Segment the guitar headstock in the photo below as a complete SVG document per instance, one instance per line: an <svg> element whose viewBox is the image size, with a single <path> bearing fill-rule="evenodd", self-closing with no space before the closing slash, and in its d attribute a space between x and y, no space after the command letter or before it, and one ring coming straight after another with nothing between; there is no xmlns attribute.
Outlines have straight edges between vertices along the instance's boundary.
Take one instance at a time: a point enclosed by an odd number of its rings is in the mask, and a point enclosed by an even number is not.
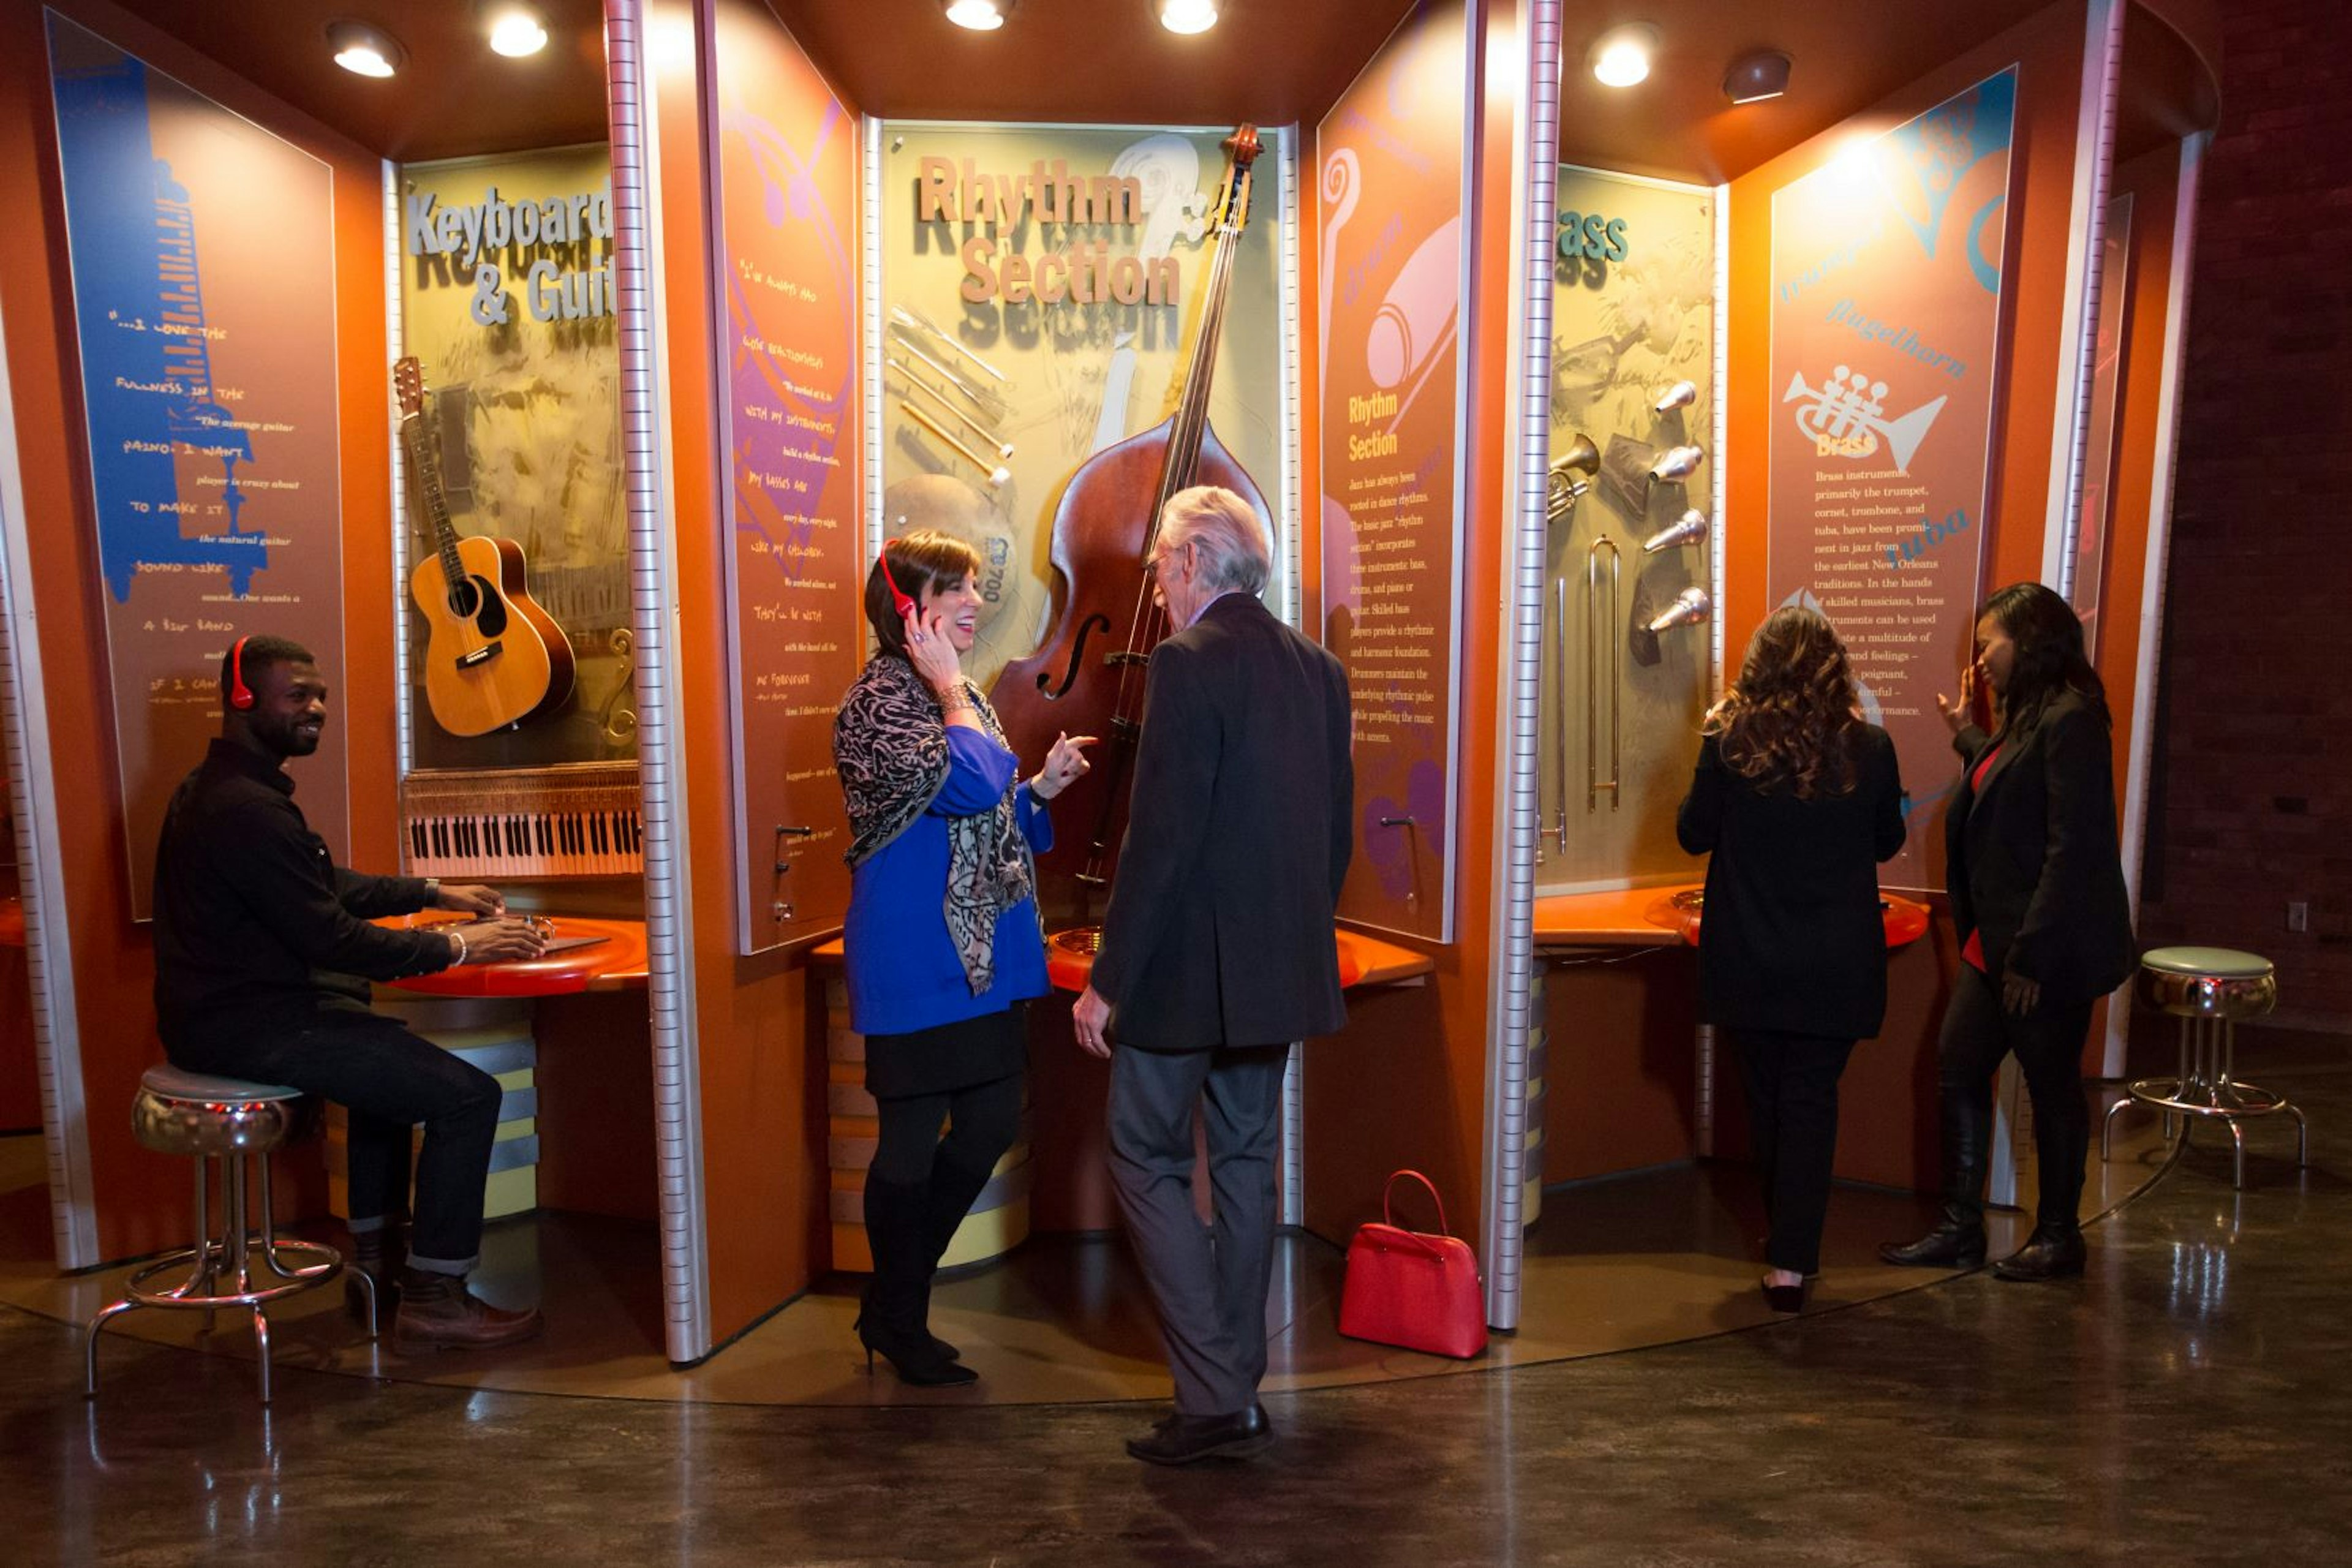
<svg viewBox="0 0 2352 1568"><path fill-rule="evenodd" d="M402 357L394 366L394 381L396 396L404 417L417 416L423 413L424 384L421 363L417 356Z"/></svg>

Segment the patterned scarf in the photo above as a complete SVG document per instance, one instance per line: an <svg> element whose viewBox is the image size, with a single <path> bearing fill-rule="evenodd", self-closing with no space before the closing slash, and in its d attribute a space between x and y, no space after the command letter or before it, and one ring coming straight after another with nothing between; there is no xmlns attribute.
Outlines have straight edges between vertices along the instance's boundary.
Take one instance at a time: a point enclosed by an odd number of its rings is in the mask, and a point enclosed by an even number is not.
<svg viewBox="0 0 2352 1568"><path fill-rule="evenodd" d="M946 728L936 697L904 657L880 651L871 658L839 706L834 726L834 752L854 837L845 859L854 870L927 812L946 783L950 766ZM994 983L993 941L999 916L1034 893L1033 854L1018 825L1013 785L991 809L970 816L948 816L950 867L943 907L949 930L974 996L985 993ZM1001 746L1008 743L991 706L968 681L965 686L983 731Z"/></svg>

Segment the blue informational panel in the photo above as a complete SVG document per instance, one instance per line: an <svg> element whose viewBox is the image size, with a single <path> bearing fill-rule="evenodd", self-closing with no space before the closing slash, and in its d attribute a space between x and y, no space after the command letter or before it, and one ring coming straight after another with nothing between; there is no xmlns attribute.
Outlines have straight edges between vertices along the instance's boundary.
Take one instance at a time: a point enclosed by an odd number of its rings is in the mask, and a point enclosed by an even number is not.
<svg viewBox="0 0 2352 1568"><path fill-rule="evenodd" d="M331 174L328 166L52 11L47 19L79 348L133 910L147 919L156 839L170 793L218 731L218 662L236 637L266 633L293 638L315 652L333 689L341 689L341 536ZM293 768L310 825L341 852L348 818L342 730L331 721L318 752Z"/></svg>

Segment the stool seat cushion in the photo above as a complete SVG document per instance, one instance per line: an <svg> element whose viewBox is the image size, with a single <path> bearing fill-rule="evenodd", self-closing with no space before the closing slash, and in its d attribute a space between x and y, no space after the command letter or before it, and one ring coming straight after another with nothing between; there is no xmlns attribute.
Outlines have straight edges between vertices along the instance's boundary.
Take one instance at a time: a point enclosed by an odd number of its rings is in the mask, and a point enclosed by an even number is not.
<svg viewBox="0 0 2352 1568"><path fill-rule="evenodd" d="M299 1100L304 1091L293 1088L193 1072L167 1065L148 1068L141 1079L143 1089L169 1100L235 1102L256 1102Z"/></svg>
<svg viewBox="0 0 2352 1568"><path fill-rule="evenodd" d="M2142 968L2163 973L2219 979L2258 979L2273 972L2272 962L2260 956L2240 951L2201 946L2178 946L2153 950L2143 955Z"/></svg>

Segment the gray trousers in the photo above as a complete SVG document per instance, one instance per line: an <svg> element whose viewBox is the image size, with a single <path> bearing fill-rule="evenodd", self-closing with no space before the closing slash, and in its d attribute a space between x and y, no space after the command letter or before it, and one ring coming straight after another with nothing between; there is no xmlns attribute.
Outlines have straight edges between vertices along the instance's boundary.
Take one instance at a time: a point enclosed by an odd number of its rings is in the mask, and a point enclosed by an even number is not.
<svg viewBox="0 0 2352 1568"><path fill-rule="evenodd" d="M1176 1410L1187 1415L1229 1415L1251 1409L1267 1363L1265 1313L1276 1222L1276 1166L1282 1085L1289 1047L1276 1046L1166 1053L1122 1046L1114 1049L1108 1117L1110 1166L1126 1226L1158 1310L1174 1382ZM1193 1202L1195 1106L1205 1118L1214 1221L1203 1228Z"/></svg>

